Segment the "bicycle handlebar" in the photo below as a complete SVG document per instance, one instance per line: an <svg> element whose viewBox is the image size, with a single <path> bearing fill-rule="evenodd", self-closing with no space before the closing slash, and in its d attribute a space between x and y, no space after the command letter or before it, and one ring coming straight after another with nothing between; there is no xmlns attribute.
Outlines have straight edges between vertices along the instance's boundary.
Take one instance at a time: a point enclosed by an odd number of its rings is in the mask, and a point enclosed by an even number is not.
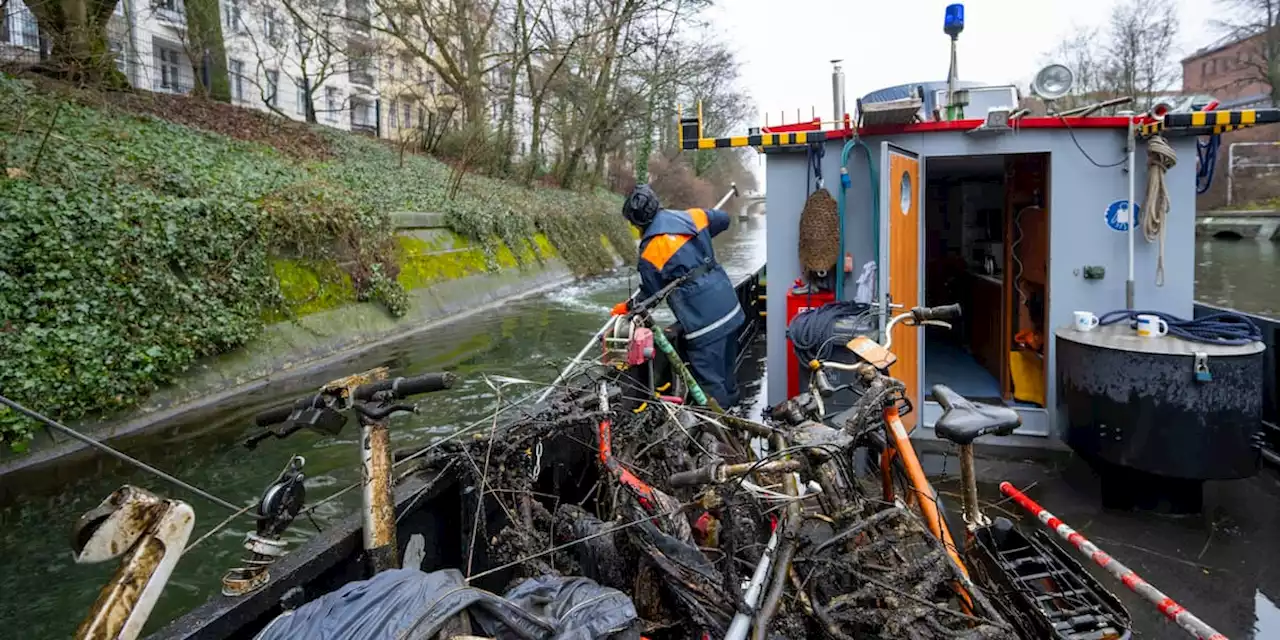
<svg viewBox="0 0 1280 640"><path fill-rule="evenodd" d="M451 388L456 380L456 375L450 372L424 374L412 377L398 377L394 379L375 382L357 387L353 396L358 400L369 400L377 393L390 390L392 399L400 399L415 395L434 392Z"/></svg>
<svg viewBox="0 0 1280 640"><path fill-rule="evenodd" d="M911 314L916 322L937 321L947 321L957 319L962 316L960 304L951 304L934 307L915 307L911 309Z"/></svg>
<svg viewBox="0 0 1280 640"><path fill-rule="evenodd" d="M261 427L265 427L285 421L295 410L301 410L311 406L314 396L309 396L301 398L290 404L278 406L261 412L255 415L254 421L257 426Z"/></svg>
<svg viewBox="0 0 1280 640"><path fill-rule="evenodd" d="M389 399L402 399L410 396L433 392L451 388L458 378L451 372L425 374L411 377L399 377L363 385L356 388L353 393L354 400L366 401L372 399L377 393L390 391ZM313 394L296 400L292 403L275 407L256 414L254 420L258 426L264 427L283 422L296 411L303 410L313 406L317 394Z"/></svg>

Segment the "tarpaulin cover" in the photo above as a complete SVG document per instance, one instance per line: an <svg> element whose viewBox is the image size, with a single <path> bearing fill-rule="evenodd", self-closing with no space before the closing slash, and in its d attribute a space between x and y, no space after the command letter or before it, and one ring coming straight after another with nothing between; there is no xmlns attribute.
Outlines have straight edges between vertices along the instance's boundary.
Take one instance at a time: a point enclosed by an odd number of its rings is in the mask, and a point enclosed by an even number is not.
<svg viewBox="0 0 1280 640"><path fill-rule="evenodd" d="M587 640L603 638L638 638L636 610L628 595L581 577L542 576L523 581L504 597L466 585L463 575L453 568L429 573L410 568L384 571L370 580L352 582L295 610L277 617L257 636L258 640L312 639L375 640L427 640L463 611L487 634L494 637L546 640Z"/></svg>

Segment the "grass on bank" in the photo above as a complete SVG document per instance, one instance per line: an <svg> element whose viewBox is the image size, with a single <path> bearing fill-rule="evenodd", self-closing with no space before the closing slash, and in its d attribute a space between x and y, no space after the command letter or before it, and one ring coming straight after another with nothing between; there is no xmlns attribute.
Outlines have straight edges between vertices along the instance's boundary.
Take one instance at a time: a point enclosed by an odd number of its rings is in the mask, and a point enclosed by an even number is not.
<svg viewBox="0 0 1280 640"><path fill-rule="evenodd" d="M202 357L235 349L257 336L270 318L290 315L274 263L308 264L353 288L356 298L382 302L394 316L404 313L405 298L389 214L395 211L443 212L452 230L485 248L487 269L497 269L500 256L540 259L544 252L531 244L536 234L544 234L561 258L579 273L599 272L614 264L609 245L629 252L634 242L618 212L621 198L602 191L586 193L523 186L477 176L466 176L455 198L448 198L449 167L433 158L400 154L385 142L239 108L175 96L121 93L103 94L0 74L0 393L63 421L73 421L129 408ZM12 413L0 413L0 439L21 449L34 425Z"/></svg>

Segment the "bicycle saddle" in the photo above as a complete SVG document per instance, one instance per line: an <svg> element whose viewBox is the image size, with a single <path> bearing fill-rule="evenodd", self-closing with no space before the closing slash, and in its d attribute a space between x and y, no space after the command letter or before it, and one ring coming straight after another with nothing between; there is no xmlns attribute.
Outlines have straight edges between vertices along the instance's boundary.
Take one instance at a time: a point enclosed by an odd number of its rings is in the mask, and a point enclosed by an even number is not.
<svg viewBox="0 0 1280 640"><path fill-rule="evenodd" d="M962 446L970 444L979 437L991 433L999 435L1010 435L1021 423L1020 416L1013 410L1006 407L971 402L945 385L938 384L932 387L932 394L945 411L933 427L937 436Z"/></svg>

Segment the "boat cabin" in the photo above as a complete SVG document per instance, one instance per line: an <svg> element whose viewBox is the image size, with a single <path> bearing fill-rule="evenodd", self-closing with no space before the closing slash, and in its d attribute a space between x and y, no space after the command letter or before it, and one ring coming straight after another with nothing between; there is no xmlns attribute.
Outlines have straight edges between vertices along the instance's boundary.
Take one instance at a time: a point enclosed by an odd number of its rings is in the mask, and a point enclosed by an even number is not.
<svg viewBox="0 0 1280 640"><path fill-rule="evenodd" d="M960 303L964 316L951 329L896 326L891 350L899 358L890 373L905 382L915 411L903 418L918 438L932 438L931 427L942 413L929 389L942 383L972 400L1009 405L1021 415L1024 425L1004 443L1026 446L1057 446L1066 441L1055 373L1056 329L1071 326L1076 311L1153 310L1184 318L1193 317L1197 137L1274 119L1275 112L1197 110L1177 113L1029 117L1013 87L968 84L969 106L981 102L982 117L944 114L947 82L898 86L869 94L858 102L857 114L835 123L812 122L754 129L747 136L705 138L698 117L682 120L682 144L687 150L750 146L766 155L766 198L769 277L767 295L768 370L786 373L768 376L767 400L771 405L806 389L807 374L795 357L786 329L797 312L835 300L854 300L862 280L879 306L877 326L882 330L888 317L912 307ZM824 188L838 201L842 273L806 273L798 257L803 212L811 193ZM1147 198L1149 138L1157 133L1177 157L1162 177L1169 204L1162 228L1144 224L1142 207ZM1128 201L1138 200L1139 228L1129 230ZM854 357L837 348L832 357Z"/></svg>

